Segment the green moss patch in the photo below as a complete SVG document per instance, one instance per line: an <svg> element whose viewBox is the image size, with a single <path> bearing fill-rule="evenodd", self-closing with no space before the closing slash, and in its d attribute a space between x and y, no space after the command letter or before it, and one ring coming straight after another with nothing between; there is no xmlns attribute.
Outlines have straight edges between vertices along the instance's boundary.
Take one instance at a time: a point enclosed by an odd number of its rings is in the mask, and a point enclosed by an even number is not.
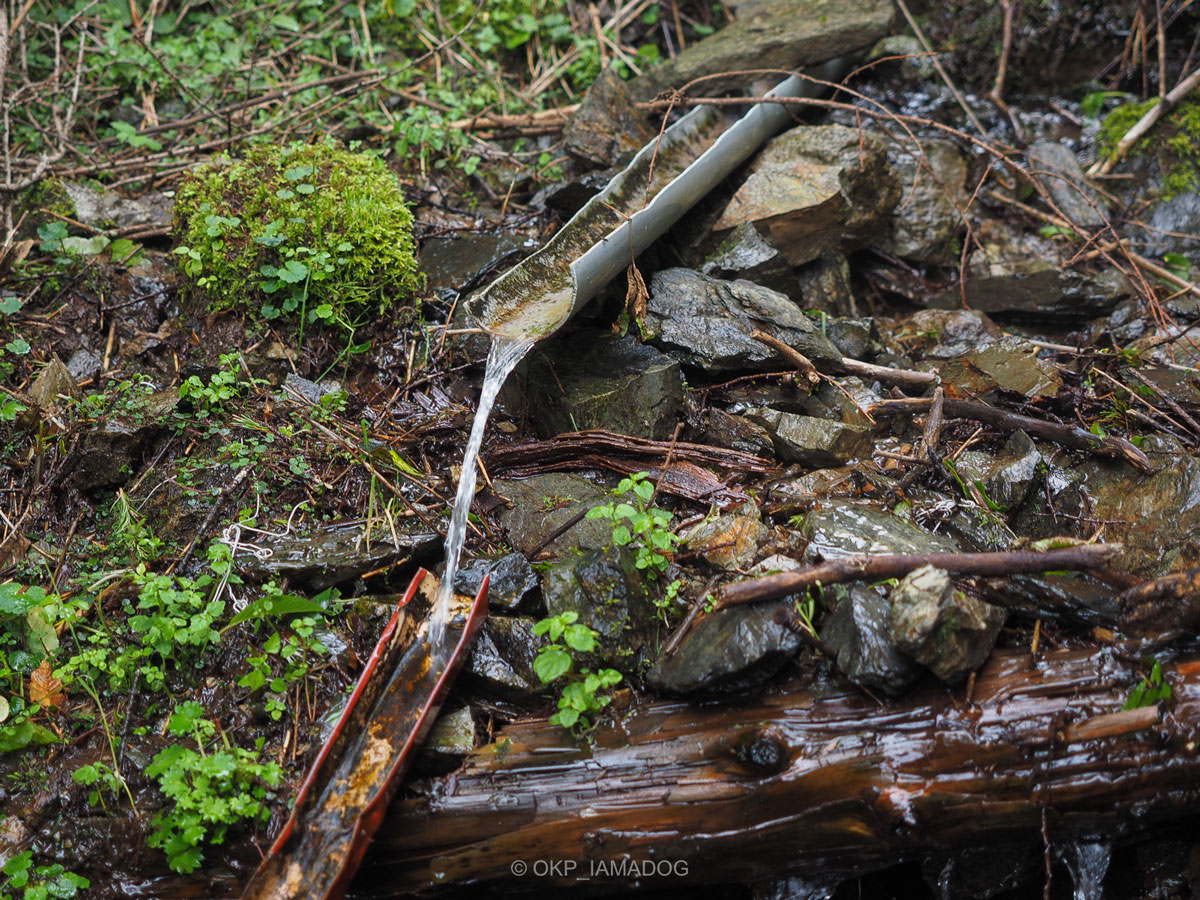
<svg viewBox="0 0 1200 900"><path fill-rule="evenodd" d="M1161 120L1130 149L1133 154L1156 154L1163 173L1161 197L1165 199L1195 190L1200 183L1200 102L1185 101ZM1099 135L1102 152L1111 157L1121 139L1160 99L1153 98L1144 102L1127 104L1115 109L1104 118Z"/></svg>
<svg viewBox="0 0 1200 900"><path fill-rule="evenodd" d="M189 175L179 189L175 215L176 251L185 285L214 309L242 309L273 318L341 325L352 330L372 315L413 297L419 285L410 213L397 178L374 156L347 151L331 141L320 143L254 147L240 160L220 158Z"/></svg>

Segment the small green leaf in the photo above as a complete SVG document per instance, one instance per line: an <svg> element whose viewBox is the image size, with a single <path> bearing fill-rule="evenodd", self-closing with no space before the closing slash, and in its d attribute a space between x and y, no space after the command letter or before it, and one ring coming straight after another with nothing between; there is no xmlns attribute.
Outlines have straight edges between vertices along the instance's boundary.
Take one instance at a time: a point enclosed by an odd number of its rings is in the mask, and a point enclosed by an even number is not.
<svg viewBox="0 0 1200 900"><path fill-rule="evenodd" d="M533 666L535 673L543 684L551 682L565 674L570 670L572 661L570 654L560 647L550 646L543 649L535 659Z"/></svg>
<svg viewBox="0 0 1200 900"><path fill-rule="evenodd" d="M302 281L309 276L309 268L303 263L296 260L288 260L282 268L278 269L276 274L280 281L294 284Z"/></svg>

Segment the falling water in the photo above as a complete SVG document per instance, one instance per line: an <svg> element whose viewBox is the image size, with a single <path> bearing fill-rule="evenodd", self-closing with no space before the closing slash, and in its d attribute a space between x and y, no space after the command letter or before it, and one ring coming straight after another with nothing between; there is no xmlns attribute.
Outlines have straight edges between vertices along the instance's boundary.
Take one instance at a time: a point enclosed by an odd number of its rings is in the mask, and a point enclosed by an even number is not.
<svg viewBox="0 0 1200 900"><path fill-rule="evenodd" d="M429 639L432 648L440 647L444 638L453 590L453 584L465 538L468 515L475 490L478 458L488 417L505 379L533 345L533 340L495 336L489 352L481 394L463 462L451 520L445 543L446 567L430 622Z"/></svg>
<svg viewBox="0 0 1200 900"><path fill-rule="evenodd" d="M1111 844L1107 842L1081 841L1069 844L1059 852L1071 873L1074 883L1074 900L1100 900L1103 890L1103 881L1108 869L1111 857Z"/></svg>

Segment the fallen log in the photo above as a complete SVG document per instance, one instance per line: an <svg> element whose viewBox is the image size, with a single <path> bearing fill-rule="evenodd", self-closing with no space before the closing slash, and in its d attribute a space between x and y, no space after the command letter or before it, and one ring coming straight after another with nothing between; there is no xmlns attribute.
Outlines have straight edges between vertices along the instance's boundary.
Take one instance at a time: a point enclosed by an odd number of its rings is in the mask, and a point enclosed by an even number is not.
<svg viewBox="0 0 1200 900"><path fill-rule="evenodd" d="M395 802L352 893L356 897L377 897L486 884L497 892L525 893L552 885L677 889L689 884L752 883L790 876L857 874L944 849L1005 843L1042 845L1044 825L1051 841L1124 833L1191 813L1200 797L1200 655L1163 666L1174 696L1161 707L1122 712L1123 702L1143 675L1138 662L1111 648L1103 650L1059 650L1033 660L1028 652L996 652L967 692L933 687L886 705L831 684L789 690L734 708L659 702L632 709L616 727L601 728L583 743L542 719L517 722L470 756L460 770L430 784L424 795Z"/></svg>

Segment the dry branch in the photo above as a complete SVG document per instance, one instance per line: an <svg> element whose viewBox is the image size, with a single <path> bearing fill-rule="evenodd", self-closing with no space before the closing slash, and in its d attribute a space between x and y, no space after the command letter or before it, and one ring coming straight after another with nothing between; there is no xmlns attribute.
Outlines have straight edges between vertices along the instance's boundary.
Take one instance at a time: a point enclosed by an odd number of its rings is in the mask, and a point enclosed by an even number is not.
<svg viewBox="0 0 1200 900"><path fill-rule="evenodd" d="M1029 434L1072 448L1126 460L1135 468L1145 474L1152 474L1154 469L1146 455L1137 447L1125 439L1110 435L1102 437L1077 427L1043 420L1000 410L981 402L945 398L943 407L945 416L971 419L995 427L1011 431L1024 430ZM930 408L933 401L925 398L882 401L871 405L868 411L873 415L884 417L917 414Z"/></svg>
<svg viewBox="0 0 1200 900"><path fill-rule="evenodd" d="M1092 569L1102 566L1123 549L1120 543L1075 546L1044 551L1020 551L977 553L942 553L863 556L848 556L793 571L763 576L727 585L718 594L718 608L775 599L802 592L817 585L838 584L853 581L877 581L902 577L928 564L956 574L1002 576L1023 572Z"/></svg>

